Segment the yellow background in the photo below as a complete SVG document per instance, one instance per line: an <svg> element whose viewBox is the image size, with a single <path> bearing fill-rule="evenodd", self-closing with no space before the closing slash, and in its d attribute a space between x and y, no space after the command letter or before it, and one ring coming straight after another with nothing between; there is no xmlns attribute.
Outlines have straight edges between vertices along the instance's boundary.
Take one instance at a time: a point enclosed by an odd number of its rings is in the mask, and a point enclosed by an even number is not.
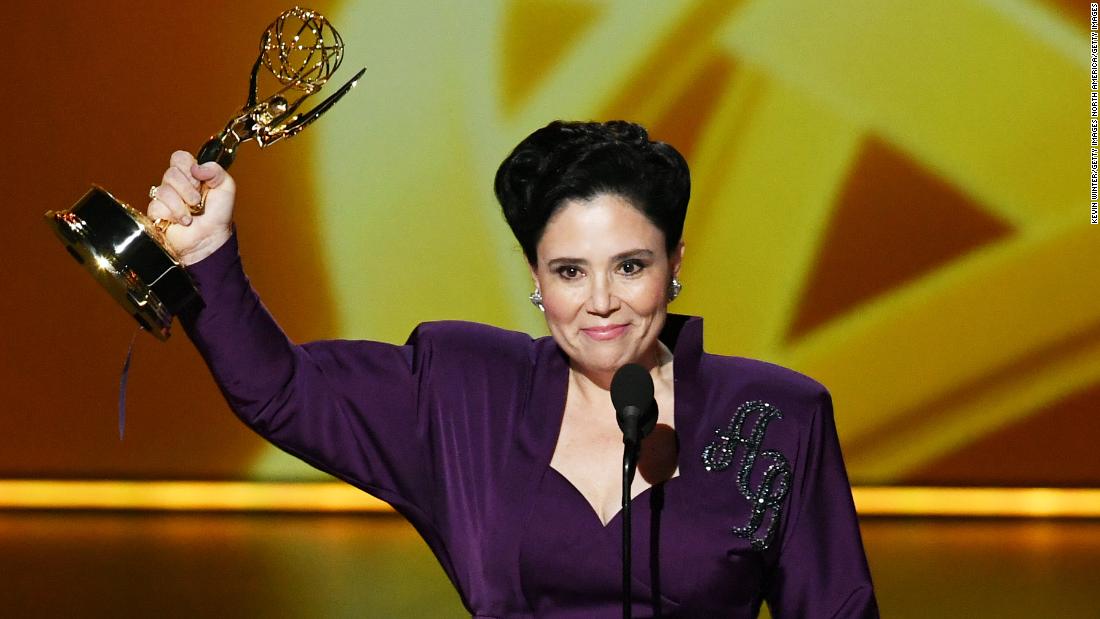
<svg viewBox="0 0 1100 619"><path fill-rule="evenodd" d="M516 141L552 119L633 118L684 152L692 165L694 189L686 230L685 292L672 309L705 316L709 351L761 358L802 370L830 387L852 481L879 484L1098 485L1096 403L1100 390L1100 313L1094 292L1100 249L1088 220L1088 4L1012 0L917 2L615 2L535 0L527 2L317 2L343 35L348 49L337 83L368 67L358 88L302 136L262 152L247 144L232 169L240 187L238 226L247 270L268 305L295 339L346 337L402 341L418 321L449 318L477 320L542 334L541 316L529 305L525 264L491 197L492 173ZM67 256L40 219L44 210L68 207L94 181L141 208L175 148L195 148L242 104L257 38L280 8L253 0L236 3L26 4L10 10L8 75L3 100L7 239L0 247L4 271L0 478L96 478L299 479L314 475L253 436L232 418L182 331L165 346L141 333L131 373L127 437L119 443L115 419L118 375L134 326Z"/></svg>

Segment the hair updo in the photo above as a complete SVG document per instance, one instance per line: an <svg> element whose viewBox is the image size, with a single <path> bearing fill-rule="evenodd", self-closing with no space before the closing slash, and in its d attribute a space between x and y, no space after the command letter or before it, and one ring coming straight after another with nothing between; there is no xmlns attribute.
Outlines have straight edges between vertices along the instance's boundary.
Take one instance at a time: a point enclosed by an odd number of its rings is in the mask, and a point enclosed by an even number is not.
<svg viewBox="0 0 1100 619"><path fill-rule="evenodd" d="M554 121L525 138L500 165L495 178L495 193L507 221L530 264L537 263L536 247L550 218L568 200L587 200L603 193L622 197L647 217L665 235L666 249L671 253L680 241L690 194L690 175L686 161L674 147L662 142L651 141L644 127L626 121L616 120L602 123Z"/></svg>

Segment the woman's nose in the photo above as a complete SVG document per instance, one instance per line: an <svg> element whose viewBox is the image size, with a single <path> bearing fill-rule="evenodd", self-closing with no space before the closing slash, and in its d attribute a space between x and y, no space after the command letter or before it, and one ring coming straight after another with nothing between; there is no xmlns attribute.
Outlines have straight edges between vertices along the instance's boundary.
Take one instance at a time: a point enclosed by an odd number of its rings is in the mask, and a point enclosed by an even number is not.
<svg viewBox="0 0 1100 619"><path fill-rule="evenodd" d="M619 304L619 300L613 289L612 284L605 278L592 278L593 282L589 294L589 312L600 315L606 315L611 313L618 309Z"/></svg>

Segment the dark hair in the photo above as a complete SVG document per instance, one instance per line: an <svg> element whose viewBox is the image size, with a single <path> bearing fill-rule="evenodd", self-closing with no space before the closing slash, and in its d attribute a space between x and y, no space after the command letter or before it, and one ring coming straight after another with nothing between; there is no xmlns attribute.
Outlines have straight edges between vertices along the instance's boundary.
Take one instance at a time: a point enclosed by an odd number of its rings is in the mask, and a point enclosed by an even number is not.
<svg viewBox="0 0 1100 619"><path fill-rule="evenodd" d="M537 260L536 247L551 216L569 199L587 200L604 193L618 195L640 210L665 236L666 248L670 253L680 241L690 194L690 175L686 161L674 147L662 142L651 141L644 127L627 121L615 120L602 123L554 121L525 138L500 165L495 178L495 192L506 219L529 262L534 265Z"/></svg>

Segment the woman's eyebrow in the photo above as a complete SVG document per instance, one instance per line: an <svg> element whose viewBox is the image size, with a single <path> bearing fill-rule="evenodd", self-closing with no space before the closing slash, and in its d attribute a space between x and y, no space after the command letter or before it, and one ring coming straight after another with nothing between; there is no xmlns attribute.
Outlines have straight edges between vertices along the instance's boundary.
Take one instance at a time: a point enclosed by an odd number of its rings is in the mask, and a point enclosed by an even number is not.
<svg viewBox="0 0 1100 619"><path fill-rule="evenodd" d="M648 249L640 248L622 252L611 257L611 261L616 263L631 258L637 258L652 259L655 253ZM589 263L585 258L562 257L551 259L547 264L548 268L552 268L562 265L570 265L587 266Z"/></svg>
<svg viewBox="0 0 1100 619"><path fill-rule="evenodd" d="M586 260L581 258L561 257L548 261L547 266L551 268L562 265L573 265L586 266L589 262Z"/></svg>
<svg viewBox="0 0 1100 619"><path fill-rule="evenodd" d="M612 257L612 262L619 262L626 259L633 258L641 258L652 259L654 256L654 252L648 249L640 248L638 249L630 250L616 255Z"/></svg>

